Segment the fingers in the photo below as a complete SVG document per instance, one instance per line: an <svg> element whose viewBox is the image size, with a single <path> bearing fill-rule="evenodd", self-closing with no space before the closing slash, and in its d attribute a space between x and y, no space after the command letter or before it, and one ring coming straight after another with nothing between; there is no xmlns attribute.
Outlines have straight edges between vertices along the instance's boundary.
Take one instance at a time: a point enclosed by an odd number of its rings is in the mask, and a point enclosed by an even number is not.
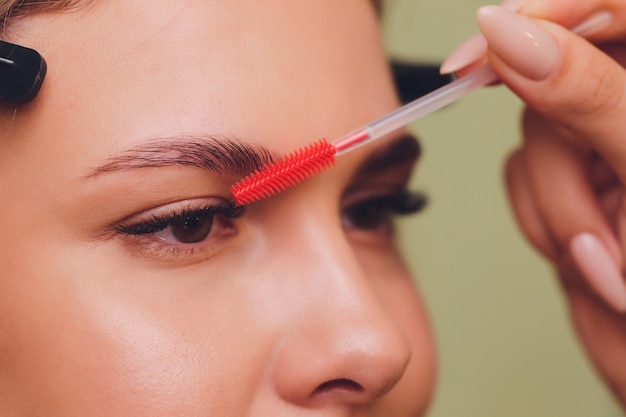
<svg viewBox="0 0 626 417"><path fill-rule="evenodd" d="M560 25L543 20L531 19L497 6L485 6L478 11L478 22L488 48L487 60L502 81L532 109L525 118L526 140L523 150L510 159L507 169L507 181L515 214L527 237L540 252L558 264L564 259L573 260L591 288L608 305L618 312L626 312L626 286L622 277L623 262L621 249L613 230L626 231L626 217L616 228L603 209L609 206L615 208L620 199L604 199L602 206L588 172L591 155L598 154L611 176L615 174L621 185L626 184L626 142L621 137L626 128L626 72L622 66L626 60L623 44L603 45L608 54ZM555 21L568 27L577 26L576 30L596 39L616 41L626 33L626 5L620 0L532 0L521 8L520 13ZM442 70L463 72L480 62L475 56L484 48L479 37L475 38L446 60Z"/></svg>
<svg viewBox="0 0 626 417"><path fill-rule="evenodd" d="M442 64L440 68L440 74L447 74L455 73L459 76L463 76L476 68L487 64L487 59L488 45L486 40L482 34L478 34L463 42ZM524 4L526 0L505 0L501 3L501 7L514 12L518 11Z"/></svg>
<svg viewBox="0 0 626 417"><path fill-rule="evenodd" d="M626 349L626 334L623 330L626 323L623 317L617 317L614 312L605 308L601 301L589 296L586 286L578 279L571 279L571 275L562 278L564 288L569 300L570 310L579 338L595 367L610 385L622 405L626 408L626 361L624 361L624 353Z"/></svg>
<svg viewBox="0 0 626 417"><path fill-rule="evenodd" d="M518 0L504 0L501 4L502 8L528 16L554 22L564 27L576 30L579 35L596 41L607 41L621 39L626 33L626 6L619 0L614 1L600 0L534 0L530 1ZM441 67L441 74L455 73L462 76L481 64L485 65L488 46L487 42L481 33L465 41L454 51L450 54Z"/></svg>
<svg viewBox="0 0 626 417"><path fill-rule="evenodd" d="M551 233L562 247L567 247L568 242L581 231L591 232L610 244L613 258L621 263L621 251L614 238L613 233L590 183L587 170L589 154L588 148L578 143L564 131L554 126L551 122L535 112L527 111L524 116L523 124L525 140L525 166L537 205L543 219L549 225Z"/></svg>
<svg viewBox="0 0 626 417"><path fill-rule="evenodd" d="M623 263L620 247L605 211L606 202L600 203L601 197L590 180L589 165L592 156L588 148L573 139L568 132L555 126L541 115L529 111L524 116L525 139L524 148L511 158L508 164L507 175L510 197L517 218L528 238L538 250L558 265L573 260L586 279L588 285L601 299L615 311L626 312L626 286L621 274ZM608 174L595 169L595 176L603 181L600 185L611 184L603 178Z"/></svg>
<svg viewBox="0 0 626 417"><path fill-rule="evenodd" d="M553 239L549 234L548 229L536 205L536 200L533 195L529 178L525 167L524 154L524 150L518 150L508 158L505 168L505 177L509 199L514 215L524 234L531 244L544 256L554 262L558 259L558 248Z"/></svg>
<svg viewBox="0 0 626 417"><path fill-rule="evenodd" d="M618 63L586 41L559 26L546 22L537 22L495 6L481 8L479 24L490 46L489 60L492 67L503 81L534 110L570 130L588 146L598 151L625 183L626 181L626 141L621 140L626 127L626 72Z"/></svg>

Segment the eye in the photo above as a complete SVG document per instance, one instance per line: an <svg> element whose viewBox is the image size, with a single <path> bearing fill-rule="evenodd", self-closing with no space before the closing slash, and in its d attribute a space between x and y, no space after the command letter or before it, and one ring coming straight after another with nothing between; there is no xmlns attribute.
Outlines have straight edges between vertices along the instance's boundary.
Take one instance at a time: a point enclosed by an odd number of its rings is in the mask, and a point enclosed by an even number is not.
<svg viewBox="0 0 626 417"><path fill-rule="evenodd" d="M167 223L163 229L152 234L156 237L166 241L173 241L178 243L189 244L197 243L206 239L212 230L215 220L216 214L209 210L204 209L187 212L183 212L175 215L167 221Z"/></svg>
<svg viewBox="0 0 626 417"><path fill-rule="evenodd" d="M420 211L425 207L427 200L423 193L404 191L394 194L370 197L364 200L353 203L342 210L341 217L343 226L348 229L359 229L365 231L391 232L393 216L402 215L406 215L415 213Z"/></svg>
<svg viewBox="0 0 626 417"><path fill-rule="evenodd" d="M171 235L178 241L182 243L196 243L205 239L209 234L213 226L214 220L214 215L209 213L209 214L203 212L197 213L184 214L180 219L174 219L169 227L171 231Z"/></svg>
<svg viewBox="0 0 626 417"><path fill-rule="evenodd" d="M222 238L233 235L236 231L232 220L244 214L244 208L235 206L231 201L213 201L216 199L197 199L184 202L174 203L132 216L112 228L119 234L126 237L126 243L137 249L171 249L176 251L176 255L181 256L186 249L191 252L213 246Z"/></svg>

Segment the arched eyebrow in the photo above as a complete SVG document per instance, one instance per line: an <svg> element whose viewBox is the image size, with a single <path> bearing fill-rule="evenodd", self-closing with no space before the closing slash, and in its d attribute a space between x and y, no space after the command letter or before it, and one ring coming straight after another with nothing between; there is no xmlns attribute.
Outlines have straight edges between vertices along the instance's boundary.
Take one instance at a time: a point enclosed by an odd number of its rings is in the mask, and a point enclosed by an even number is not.
<svg viewBox="0 0 626 417"><path fill-rule="evenodd" d="M154 168L176 166L200 168L222 174L245 176L262 166L276 159L276 155L264 147L247 143L241 139L229 137L209 135L188 135L184 136L151 139L141 144L108 157L103 164L93 169L88 178L108 173L149 168Z"/></svg>

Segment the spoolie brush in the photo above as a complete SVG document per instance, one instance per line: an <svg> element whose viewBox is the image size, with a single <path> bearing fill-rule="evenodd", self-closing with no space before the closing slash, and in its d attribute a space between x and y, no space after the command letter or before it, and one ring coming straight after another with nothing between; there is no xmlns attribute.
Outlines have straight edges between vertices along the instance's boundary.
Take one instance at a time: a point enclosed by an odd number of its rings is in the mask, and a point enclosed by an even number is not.
<svg viewBox="0 0 626 417"><path fill-rule="evenodd" d="M336 148L325 140L320 140L288 155L279 160L265 165L258 170L233 185L231 189L236 205L241 206L270 196L298 183L304 179L335 164Z"/></svg>
<svg viewBox="0 0 626 417"><path fill-rule="evenodd" d="M381 137L464 96L468 93L497 79L491 68L485 67L452 82L418 99L403 106L371 123L340 138L332 144L323 139L264 166L241 180L231 187L231 192L237 205L246 205L258 200L272 196L335 164L335 157L352 150Z"/></svg>

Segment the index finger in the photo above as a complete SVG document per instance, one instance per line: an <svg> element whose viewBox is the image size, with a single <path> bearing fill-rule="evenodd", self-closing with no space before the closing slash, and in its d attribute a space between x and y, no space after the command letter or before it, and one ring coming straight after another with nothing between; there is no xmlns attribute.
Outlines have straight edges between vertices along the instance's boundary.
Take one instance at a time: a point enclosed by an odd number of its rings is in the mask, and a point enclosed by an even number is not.
<svg viewBox="0 0 626 417"><path fill-rule="evenodd" d="M479 24L490 46L489 60L492 67L502 81L533 109L571 132L588 146L598 151L611 166L622 181L626 184L626 142L622 139L626 126L626 72L620 64L585 40L556 24L545 21L531 20L525 17L494 6L481 8Z"/></svg>

